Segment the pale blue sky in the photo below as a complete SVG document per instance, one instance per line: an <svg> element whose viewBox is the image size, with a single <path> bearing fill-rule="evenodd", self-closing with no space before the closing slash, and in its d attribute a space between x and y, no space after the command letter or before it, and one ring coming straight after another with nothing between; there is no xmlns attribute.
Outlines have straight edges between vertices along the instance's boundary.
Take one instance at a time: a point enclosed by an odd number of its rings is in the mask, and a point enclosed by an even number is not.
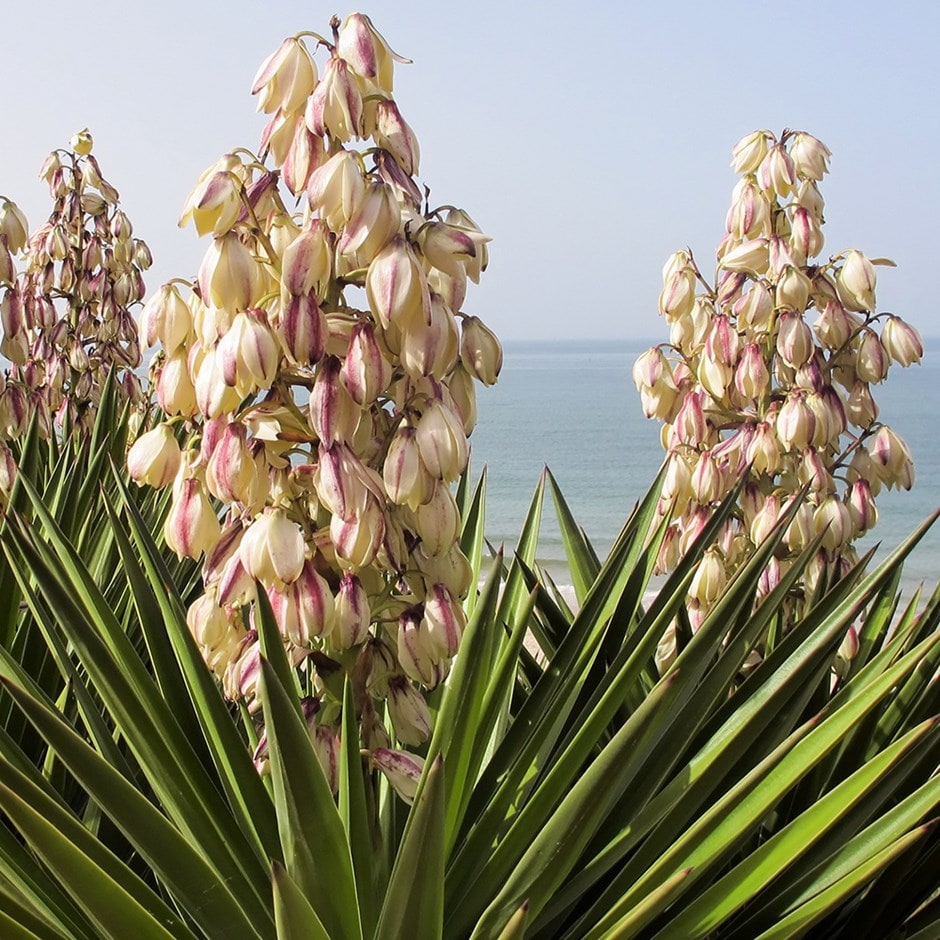
<svg viewBox="0 0 940 940"><path fill-rule="evenodd" d="M690 245L706 269L721 235L731 186L730 146L747 131L788 126L815 133L833 150L832 175L825 180L827 253L851 247L898 261L896 270L880 269L879 306L912 320L925 335L940 335L934 221L939 217L938 122L940 7L932 2L810 2L638 3L555 0L538 5L482 0L468 4L376 0L363 7L397 51L415 60L397 70L396 99L423 146L422 175L436 202L461 204L493 238L490 269L465 305L507 338L666 336L656 312L661 266L671 250ZM157 260L147 286L196 271L205 245L175 226L180 206L199 173L222 153L239 145L255 148L263 122L248 92L257 64L287 36L304 29L324 30L331 14L349 9L293 0L267 4L242 0L68 3L48 0L5 9L0 192L19 201L34 226L48 213L47 195L36 174L45 155L85 124L95 133L97 158Z"/></svg>

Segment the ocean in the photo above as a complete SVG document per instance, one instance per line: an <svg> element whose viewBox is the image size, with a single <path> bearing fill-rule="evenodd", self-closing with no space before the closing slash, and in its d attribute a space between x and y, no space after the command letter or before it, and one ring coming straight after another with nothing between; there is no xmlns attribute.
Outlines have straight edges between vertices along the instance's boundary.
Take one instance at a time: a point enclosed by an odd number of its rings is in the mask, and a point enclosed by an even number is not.
<svg viewBox="0 0 940 940"><path fill-rule="evenodd" d="M515 545L542 468L549 466L577 520L589 536L601 558L605 557L635 502L646 492L664 457L659 440L660 422L644 418L630 372L637 356L656 341L577 341L507 342L504 347L504 365L498 384L478 391L478 426L471 438L473 479L487 466L487 538L510 551ZM940 345L930 342L922 364L903 369L893 364L886 381L874 391L882 419L904 438L913 454L917 479L911 491L882 491L877 500L879 523L858 545L864 549L880 541L879 557L906 537L940 502ZM930 589L940 580L940 522L936 523L906 563L903 578L906 593L923 580ZM555 577L565 577L564 551L553 508L547 499L538 558Z"/></svg>

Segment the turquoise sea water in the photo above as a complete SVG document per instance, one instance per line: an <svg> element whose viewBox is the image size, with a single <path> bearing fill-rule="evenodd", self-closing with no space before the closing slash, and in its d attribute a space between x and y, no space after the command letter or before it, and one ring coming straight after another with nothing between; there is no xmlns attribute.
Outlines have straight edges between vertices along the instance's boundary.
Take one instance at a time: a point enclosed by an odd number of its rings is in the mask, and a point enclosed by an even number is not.
<svg viewBox="0 0 940 940"><path fill-rule="evenodd" d="M507 342L503 370L498 385L478 392L479 424L471 440L474 477L487 466L487 538L513 549L542 468L549 465L574 514L604 558L635 501L644 494L662 460L658 422L645 419L631 376L633 362L652 342L632 341ZM911 492L884 492L878 497L879 525L862 543L864 548L878 541L886 548L895 546L940 503L940 346L930 342L923 363L905 370L893 365L886 382L875 391L882 418L906 440L913 453L917 479ZM922 580L933 586L940 578L940 522L937 523L905 566L904 578L907 588ZM544 517L540 559L556 572L561 572L564 550L550 505Z"/></svg>

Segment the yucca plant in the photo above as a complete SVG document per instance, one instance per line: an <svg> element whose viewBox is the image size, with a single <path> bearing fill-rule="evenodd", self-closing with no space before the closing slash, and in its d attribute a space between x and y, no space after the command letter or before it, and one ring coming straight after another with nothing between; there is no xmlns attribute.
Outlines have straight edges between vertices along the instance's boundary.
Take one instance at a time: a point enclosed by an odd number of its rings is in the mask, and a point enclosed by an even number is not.
<svg viewBox="0 0 940 940"><path fill-rule="evenodd" d="M669 623L683 623L688 579L723 523L719 512L648 606L644 600L667 521L657 514L658 484L632 514L608 558L601 564L550 477L539 484L513 559L484 558L484 483L460 489L466 522L461 545L483 577L460 654L435 703L435 727L417 797L409 810L360 750L351 688L345 687L338 798L332 796L298 705L297 683L270 612L262 607L262 705L271 773L262 778L251 762L257 719L226 702L185 626L184 604L139 498L101 458L88 516L107 520L81 551L26 474L2 535L3 551L23 602L5 592L13 640L0 653L4 692L44 746L23 747L23 735L0 738L0 804L8 822L0 832L2 933L12 937L660 937L933 936L938 926L936 883L937 731L940 593L898 609L900 566L929 521L868 576L859 566L783 633L783 599L815 545L755 612L755 584L787 521L746 562L701 627L661 678L653 659ZM534 569L545 486L554 495L579 601L576 614ZM14 653L21 631L42 639L52 664L39 672ZM835 675L833 667L844 634L853 623L859 628L859 653ZM121 564L95 567L97 545L113 545ZM743 679L742 668L758 643L766 658ZM78 486L77 473L63 469L61 487Z"/></svg>

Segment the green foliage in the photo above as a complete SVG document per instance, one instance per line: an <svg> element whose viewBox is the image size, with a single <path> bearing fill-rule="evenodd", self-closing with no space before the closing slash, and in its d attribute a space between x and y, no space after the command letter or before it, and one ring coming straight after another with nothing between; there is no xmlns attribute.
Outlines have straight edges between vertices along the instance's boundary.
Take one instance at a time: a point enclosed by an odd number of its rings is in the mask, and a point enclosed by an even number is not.
<svg viewBox="0 0 940 940"><path fill-rule="evenodd" d="M485 483L461 486L465 552L483 572L457 661L439 699L422 782L410 813L360 751L351 689L344 696L338 797L332 796L297 705L296 683L269 612L262 606L259 628L264 651L259 716L244 716L227 701L204 666L183 619L196 571L166 552L158 535L164 500L127 484L120 471L124 441L103 432L122 423L104 407L91 446L26 439L17 455L22 472L0 535L0 720L0 932L11 937L89 938L164 937L350 938L855 937L930 936L940 930L936 878L940 690L940 592L899 610L897 593L902 563L932 519L868 575L860 566L781 632L786 593L812 555L810 547L756 612L751 606L757 581L786 523L742 566L697 633L683 637L679 656L661 678L653 656L669 624L683 621L685 593L695 565L718 533L722 510L649 602L651 575L667 521L657 516L658 482L631 515L607 560L599 560L550 475L539 482L514 554L487 553L483 530ZM557 508L579 603L575 614L535 562L546 488ZM859 630L859 653L837 682L831 667L848 627ZM260 778L250 758L261 718L268 738L270 774ZM757 668L745 664L758 646L766 653Z"/></svg>

